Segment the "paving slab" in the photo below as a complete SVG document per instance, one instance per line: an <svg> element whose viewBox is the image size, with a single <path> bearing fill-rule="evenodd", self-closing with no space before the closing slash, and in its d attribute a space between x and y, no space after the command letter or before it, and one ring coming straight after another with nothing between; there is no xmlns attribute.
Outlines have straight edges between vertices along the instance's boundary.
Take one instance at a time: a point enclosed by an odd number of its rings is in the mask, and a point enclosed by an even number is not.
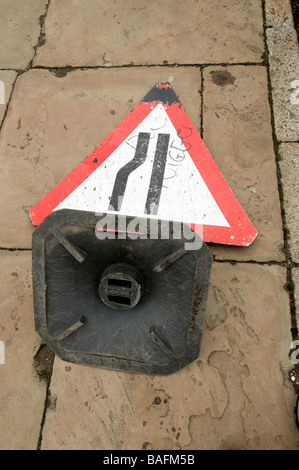
<svg viewBox="0 0 299 470"><path fill-rule="evenodd" d="M294 28L290 26L275 26L271 28L267 28L266 32L269 55L269 60L272 98L273 102L274 121L276 136L279 141L299 141L299 121L298 117L299 97L299 60L297 34Z"/></svg>
<svg viewBox="0 0 299 470"><path fill-rule="evenodd" d="M30 248L33 229L28 212L30 208L42 198L78 165L115 127L158 81L170 81L179 97L188 111L190 118L198 131L200 130L201 88L201 74L198 68L157 67L152 69L142 68L134 69L130 68L108 70L104 69L81 71L73 71L59 78L49 71L43 70L32 70L20 76L17 80L9 109L0 134L0 159L2 167L0 182L3 193L3 202L0 211L5 223L0 230L0 246L11 248Z"/></svg>
<svg viewBox="0 0 299 470"><path fill-rule="evenodd" d="M0 412L2 427L0 439L0 450L36 450L38 442L43 415L47 384L37 373L33 365L33 358L39 349L41 341L34 329L34 321L32 295L31 270L31 252L10 252L1 250L0 254L1 270L0 303L1 316L0 323L0 339L4 344L5 357L4 364L0 364Z"/></svg>
<svg viewBox="0 0 299 470"><path fill-rule="evenodd" d="M7 106L11 93L13 85L15 81L17 74L17 72L8 70L0 70L0 127L2 122Z"/></svg>
<svg viewBox="0 0 299 470"><path fill-rule="evenodd" d="M267 73L265 67L261 66L234 66L223 67L217 66L204 67L203 75L203 138L212 155L238 200L259 233L257 238L250 247L245 248L222 246L210 246L217 259L226 259L268 261L273 260L280 261L284 259L282 249L284 244L283 239L281 213L277 181L275 157L272 135L270 107L268 99L267 84Z"/></svg>
<svg viewBox="0 0 299 470"><path fill-rule="evenodd" d="M47 0L26 0L26 7L20 7L20 2L17 0L0 0L0 68L25 69L33 58L35 51L34 47L38 44L40 33L40 17L45 14Z"/></svg>
<svg viewBox="0 0 299 470"><path fill-rule="evenodd" d="M70 0L66 2L51 0L45 24L45 44L38 49L33 65L52 66L91 66L100 65L109 66L133 64L143 65L215 63L261 62L264 51L262 11L261 1L249 2L245 0L212 0L208 2L201 0L187 0L175 3L171 0L162 0L158 2L149 2L145 0L130 0L125 3L121 0L115 1L112 9L109 2L102 0L90 0L86 3L79 0Z"/></svg>
<svg viewBox="0 0 299 470"><path fill-rule="evenodd" d="M291 341L288 293L283 289L286 282L286 271L283 267L241 263L234 265L224 262L213 263L208 305L201 352L198 359L183 369L169 376L152 376L105 370L69 363L56 358L50 388L49 404L43 430L42 449L90 449L121 450L144 449L148 450L243 449L299 449L299 438L294 419L295 396L292 385L287 378L287 373L291 366L288 356Z"/></svg>
<svg viewBox="0 0 299 470"><path fill-rule="evenodd" d="M289 249L293 261L299 264L299 241L298 237L299 229L299 204L298 200L299 188L299 181L298 177L299 173L299 143L285 143L279 145L279 153L281 160L280 159L279 164L281 175L281 180L283 191L283 200L285 215L285 220L287 231Z"/></svg>
<svg viewBox="0 0 299 470"><path fill-rule="evenodd" d="M265 0L265 21L266 25L271 27L276 26L285 26L294 27L292 9L290 0Z"/></svg>

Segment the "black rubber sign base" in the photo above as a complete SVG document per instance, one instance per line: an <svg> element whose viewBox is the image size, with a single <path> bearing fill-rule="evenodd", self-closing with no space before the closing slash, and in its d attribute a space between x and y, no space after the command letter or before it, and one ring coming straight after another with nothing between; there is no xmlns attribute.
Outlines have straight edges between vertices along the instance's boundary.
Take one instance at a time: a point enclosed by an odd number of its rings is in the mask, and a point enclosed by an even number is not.
<svg viewBox="0 0 299 470"><path fill-rule="evenodd" d="M169 223L169 239L162 238L165 222L157 221L156 238L151 239L150 220L144 219L143 231L132 234L123 231L110 232L105 239L102 231L100 240L96 235L98 223L106 216L98 217L94 213L68 210L61 210L51 214L42 222L33 234L33 278L35 321L36 329L42 338L59 357L67 361L105 368L152 374L169 374L183 367L197 358L199 354L211 267L211 253L194 232L194 246L202 246L196 249L186 249L191 240L184 237L184 229L174 231L174 224ZM126 224L133 220L126 217Z"/></svg>

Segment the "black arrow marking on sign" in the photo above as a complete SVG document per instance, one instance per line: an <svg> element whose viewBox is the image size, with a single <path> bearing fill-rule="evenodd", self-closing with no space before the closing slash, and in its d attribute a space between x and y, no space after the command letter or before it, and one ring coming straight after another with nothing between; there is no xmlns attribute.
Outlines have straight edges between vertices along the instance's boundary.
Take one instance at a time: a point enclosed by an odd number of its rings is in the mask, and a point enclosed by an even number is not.
<svg viewBox="0 0 299 470"><path fill-rule="evenodd" d="M129 175L145 162L146 157L150 138L150 133L144 133L140 132L138 136L138 139L136 148L134 158L120 169L117 174L115 181L109 206L109 210L114 211L118 211L120 210L126 187Z"/></svg>
<svg viewBox="0 0 299 470"><path fill-rule="evenodd" d="M145 213L147 214L156 215L158 211L158 208L161 195L163 181L166 163L167 158L167 154L170 136L169 134L158 134L158 138L150 183L146 202L145 207Z"/></svg>
<svg viewBox="0 0 299 470"><path fill-rule="evenodd" d="M151 178L145 206L145 213L155 215L157 214L162 188L170 136L169 134L158 134L157 144L155 154ZM129 176L129 175L144 163L146 159L150 137L150 133L143 133L139 133L135 154L132 160L122 167L117 173L109 205L109 210L114 211L119 211L121 207Z"/></svg>

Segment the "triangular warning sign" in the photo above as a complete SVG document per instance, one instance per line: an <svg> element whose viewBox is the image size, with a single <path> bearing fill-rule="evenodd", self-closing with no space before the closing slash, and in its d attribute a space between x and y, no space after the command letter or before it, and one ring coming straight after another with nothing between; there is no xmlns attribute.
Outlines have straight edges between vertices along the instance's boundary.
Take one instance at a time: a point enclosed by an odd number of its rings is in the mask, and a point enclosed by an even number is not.
<svg viewBox="0 0 299 470"><path fill-rule="evenodd" d="M203 227L202 234L204 242L246 246L250 245L257 235L257 232L238 202L206 147L187 115L170 85L157 83L143 99L91 154L87 157L60 183L29 211L34 226L40 224L44 218L53 211L60 209L70 209L124 215L136 217L147 217L182 222Z"/></svg>

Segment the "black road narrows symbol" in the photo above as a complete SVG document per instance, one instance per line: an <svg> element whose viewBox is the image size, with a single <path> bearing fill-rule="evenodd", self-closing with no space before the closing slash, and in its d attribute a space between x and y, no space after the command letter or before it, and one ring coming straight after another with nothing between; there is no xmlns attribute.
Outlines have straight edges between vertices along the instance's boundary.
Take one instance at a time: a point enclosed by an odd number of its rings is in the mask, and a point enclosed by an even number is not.
<svg viewBox="0 0 299 470"><path fill-rule="evenodd" d="M144 212L147 214L157 215L162 188L165 169L169 142L170 138L170 134L158 134L157 144L155 154L151 178ZM117 173L108 210L113 211L120 211L127 184L129 175L145 162L147 155L150 137L150 133L140 132L138 138L135 154L132 160L122 167Z"/></svg>
<svg viewBox="0 0 299 470"><path fill-rule="evenodd" d="M170 136L169 134L158 134L158 138L150 183L146 202L145 207L145 214L157 215L162 188L167 157L168 148Z"/></svg>
<svg viewBox="0 0 299 470"><path fill-rule="evenodd" d="M132 160L122 167L118 172L115 181L109 206L109 210L114 211L120 211L122 202L126 188L129 175L145 162L150 138L150 133L144 133L140 132L138 138L135 154Z"/></svg>

